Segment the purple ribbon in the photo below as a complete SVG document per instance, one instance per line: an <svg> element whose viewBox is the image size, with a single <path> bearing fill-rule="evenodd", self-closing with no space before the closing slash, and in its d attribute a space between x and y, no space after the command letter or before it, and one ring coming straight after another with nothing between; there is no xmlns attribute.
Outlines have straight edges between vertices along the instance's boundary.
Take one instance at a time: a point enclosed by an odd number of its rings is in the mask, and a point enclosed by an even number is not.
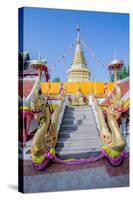
<svg viewBox="0 0 133 200"><path fill-rule="evenodd" d="M69 161L65 160L67 161L63 160L62 160L58 158L55 156L53 157L53 161L54 161L61 164L67 165L71 165L86 164L93 163L103 158L104 156L102 153L98 155L98 156L94 158L85 159L73 160Z"/></svg>
<svg viewBox="0 0 133 200"><path fill-rule="evenodd" d="M63 160L59 158L55 155L54 155L49 152L48 151L45 155L45 158L43 162L39 164L34 163L33 166L38 170L44 170L48 165L50 161L51 161L62 164L67 165L71 165L86 164L93 163L104 158L105 156L113 166L117 166L121 164L124 159L128 155L126 151L123 150L120 154L119 156L115 157L110 157L105 150L102 150L100 154L98 156L86 159L73 160L67 161L68 160Z"/></svg>
<svg viewBox="0 0 133 200"><path fill-rule="evenodd" d="M48 165L50 161L50 159L44 159L44 161L43 162L39 164L33 163L33 167L37 169L38 170L44 170Z"/></svg>
<svg viewBox="0 0 133 200"><path fill-rule="evenodd" d="M102 150L102 154L106 157L113 166L117 166L121 164L125 157L127 157L128 154L125 150L121 151L120 155L116 157L113 157L109 156L109 154L104 150Z"/></svg>
<svg viewBox="0 0 133 200"><path fill-rule="evenodd" d="M49 152L48 152L44 155L45 157L45 158L43 162L39 164L35 163L33 163L33 167L37 169L38 170L43 170L47 167L49 163L53 158L53 154L52 154Z"/></svg>

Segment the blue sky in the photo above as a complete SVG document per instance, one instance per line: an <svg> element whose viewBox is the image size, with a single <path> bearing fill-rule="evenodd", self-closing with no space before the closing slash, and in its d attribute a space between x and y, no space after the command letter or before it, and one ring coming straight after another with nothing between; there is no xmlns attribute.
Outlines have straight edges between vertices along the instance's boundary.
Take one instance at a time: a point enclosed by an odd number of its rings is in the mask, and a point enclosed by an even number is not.
<svg viewBox="0 0 133 200"><path fill-rule="evenodd" d="M107 64L113 58L113 54L114 50L116 50L118 58L124 60L126 67L129 63L129 14L114 13L98 12L85 11L63 10L56 9L36 8L30 8L26 7L28 8L24 8L24 13L23 50L25 51L29 50L30 52L31 58L36 59L39 55L39 51L42 58L47 58L49 66L51 73L51 79L59 76L61 79L61 81L67 81L67 77L66 70L70 67L74 51L74 48L71 49L68 54L61 62L57 63L57 62L76 39L76 28L77 20L80 24L80 30L81 43L85 42L88 47L92 49L95 55L99 58L103 60L106 66L103 66L94 59L86 47L83 46L84 53L88 63L88 65L91 70L93 80L101 81L105 81L109 80L109 73L107 69ZM20 45L20 49L22 52L22 48ZM57 66L53 66L54 63Z"/></svg>

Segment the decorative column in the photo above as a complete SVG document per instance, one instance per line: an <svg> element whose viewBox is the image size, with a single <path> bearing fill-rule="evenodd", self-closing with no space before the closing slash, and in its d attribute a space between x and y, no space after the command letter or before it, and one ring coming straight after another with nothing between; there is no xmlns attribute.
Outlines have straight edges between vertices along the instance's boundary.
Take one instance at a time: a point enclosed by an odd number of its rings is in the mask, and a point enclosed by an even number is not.
<svg viewBox="0 0 133 200"><path fill-rule="evenodd" d="M114 71L114 82L117 82L118 79L117 74L117 70L122 69L124 62L122 60L116 59L116 52L114 52L114 59L108 64L108 68L110 71Z"/></svg>

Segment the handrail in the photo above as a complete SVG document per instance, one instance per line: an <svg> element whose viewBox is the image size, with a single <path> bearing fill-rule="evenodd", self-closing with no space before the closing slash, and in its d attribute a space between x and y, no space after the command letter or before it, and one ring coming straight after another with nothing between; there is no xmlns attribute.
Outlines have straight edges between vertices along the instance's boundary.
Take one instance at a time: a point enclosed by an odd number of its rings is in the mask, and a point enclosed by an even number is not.
<svg viewBox="0 0 133 200"><path fill-rule="evenodd" d="M98 118L98 114L95 107L94 102L93 100L90 100L90 104L92 108L95 118L98 129L100 132L100 124ZM90 98L93 98L93 96L90 96Z"/></svg>
<svg viewBox="0 0 133 200"><path fill-rule="evenodd" d="M62 121L65 109L65 108L67 104L67 97L65 97L63 101L63 103L61 111L59 115L59 116L58 122L57 133L59 132ZM61 103L60 102L60 104L61 104Z"/></svg>
<svg viewBox="0 0 133 200"><path fill-rule="evenodd" d="M49 100L51 99L47 100L49 105L50 111L50 113L53 113L54 111L51 100Z"/></svg>
<svg viewBox="0 0 133 200"><path fill-rule="evenodd" d="M102 110L100 106L98 105L97 100L93 95L92 102L93 104L96 112L94 113L97 113L97 119L96 117L99 127L99 128L101 140L103 144L104 145L105 145L109 142L111 141L111 134L105 121L104 115Z"/></svg>

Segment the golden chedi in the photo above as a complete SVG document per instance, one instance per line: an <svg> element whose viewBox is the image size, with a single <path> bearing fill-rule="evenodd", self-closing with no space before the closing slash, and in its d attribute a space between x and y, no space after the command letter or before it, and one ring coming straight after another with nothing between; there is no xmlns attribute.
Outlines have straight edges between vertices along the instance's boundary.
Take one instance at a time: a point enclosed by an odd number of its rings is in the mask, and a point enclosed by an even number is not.
<svg viewBox="0 0 133 200"><path fill-rule="evenodd" d="M90 72L87 66L87 64L81 47L80 40L80 28L78 24L77 29L77 34L76 47L74 56L72 61L71 68L67 71L68 77L68 82L88 82L90 79Z"/></svg>

